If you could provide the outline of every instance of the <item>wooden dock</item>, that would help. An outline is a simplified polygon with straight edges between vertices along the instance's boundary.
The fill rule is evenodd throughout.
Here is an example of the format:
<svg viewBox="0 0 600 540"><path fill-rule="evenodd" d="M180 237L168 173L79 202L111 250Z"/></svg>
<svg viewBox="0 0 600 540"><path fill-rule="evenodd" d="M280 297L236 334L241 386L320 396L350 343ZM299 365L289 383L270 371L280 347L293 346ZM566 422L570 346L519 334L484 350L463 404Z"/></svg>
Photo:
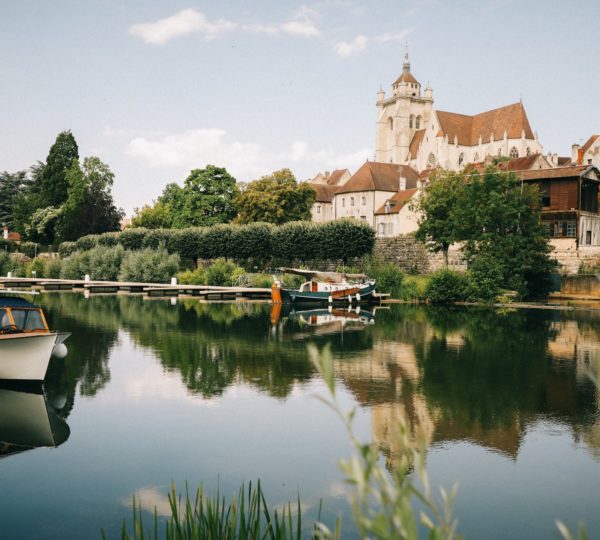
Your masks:
<svg viewBox="0 0 600 540"><path fill-rule="evenodd" d="M142 294L147 297L168 297L189 296L203 298L207 300L227 300L246 299L250 300L271 298L271 289L267 288L237 287L152 283L123 282L72 280L40 278L30 278L0 277L0 287L7 289L26 289L46 291L80 291L90 295L95 294Z"/></svg>

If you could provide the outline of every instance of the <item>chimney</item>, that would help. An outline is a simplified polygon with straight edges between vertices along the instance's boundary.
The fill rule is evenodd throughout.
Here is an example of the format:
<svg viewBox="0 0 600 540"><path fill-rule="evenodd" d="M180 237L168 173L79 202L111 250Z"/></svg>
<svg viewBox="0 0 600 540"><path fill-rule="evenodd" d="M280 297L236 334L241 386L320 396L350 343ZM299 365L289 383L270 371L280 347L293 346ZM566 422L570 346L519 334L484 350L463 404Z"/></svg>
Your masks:
<svg viewBox="0 0 600 540"><path fill-rule="evenodd" d="M573 144L572 147L572 156L571 156L573 164L574 163L578 163L579 157L579 152L580 146L577 144Z"/></svg>
<svg viewBox="0 0 600 540"><path fill-rule="evenodd" d="M9 232L9 230L7 226L5 225L3 228L3 236L4 240L8 240Z"/></svg>

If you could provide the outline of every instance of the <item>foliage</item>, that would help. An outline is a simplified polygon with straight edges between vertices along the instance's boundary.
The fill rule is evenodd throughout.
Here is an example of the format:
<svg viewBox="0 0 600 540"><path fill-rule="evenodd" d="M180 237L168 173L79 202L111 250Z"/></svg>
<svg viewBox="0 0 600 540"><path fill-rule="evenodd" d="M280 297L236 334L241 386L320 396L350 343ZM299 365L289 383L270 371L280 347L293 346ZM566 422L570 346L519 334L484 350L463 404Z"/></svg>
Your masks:
<svg viewBox="0 0 600 540"><path fill-rule="evenodd" d="M249 183L236 199L238 214L237 221L241 223L264 222L279 224L295 221L310 220L311 216L311 209L316 197L315 190L306 183L298 183L292 172L288 169L282 169Z"/></svg>
<svg viewBox="0 0 600 540"><path fill-rule="evenodd" d="M27 263L25 267L25 273L26 277L32 277L34 272L37 278L41 278L48 277L46 274L46 264L44 260L39 258L34 258Z"/></svg>
<svg viewBox="0 0 600 540"><path fill-rule="evenodd" d="M114 181L114 175L108 166L96 157L86 157L81 165L78 160L74 160L66 175L68 186L67 199L64 204L61 219L57 227L57 235L64 240L74 240L83 235L100 233L108 231L116 231L120 229L120 222L124 214L116 208L113 202L111 191Z"/></svg>
<svg viewBox="0 0 600 540"><path fill-rule="evenodd" d="M234 226L228 225L217 225L204 229L199 240L199 249L198 258L207 259L212 259L222 257L232 257L232 241Z"/></svg>
<svg viewBox="0 0 600 540"><path fill-rule="evenodd" d="M503 283L503 270L501 265L498 260L490 256L486 253L481 253L474 260L469 269L469 273L471 284L471 295L473 299L485 302L494 302L500 293L500 284Z"/></svg>
<svg viewBox="0 0 600 540"><path fill-rule="evenodd" d="M343 219L324 223L319 232L319 257L335 260L341 260L346 261L352 258L362 257L371 253L375 243L375 230L363 221Z"/></svg>
<svg viewBox="0 0 600 540"><path fill-rule="evenodd" d="M69 182L67 178L67 172L71 167L74 161L79 160L78 146L73 135L70 131L65 131L58 134L55 142L50 149L42 176L41 181L41 202L43 207L58 207L66 201L69 187Z"/></svg>
<svg viewBox="0 0 600 540"><path fill-rule="evenodd" d="M24 230L25 236L30 239L42 243L52 243L55 236L55 229L62 215L63 209L59 207L48 206L35 210L31 216L29 223L25 225Z"/></svg>
<svg viewBox="0 0 600 540"><path fill-rule="evenodd" d="M193 270L188 270L181 272L177 275L178 281L179 283L189 285L203 285L207 284L206 274L203 268L200 266Z"/></svg>
<svg viewBox="0 0 600 540"><path fill-rule="evenodd" d="M397 265L390 263L384 263L374 260L366 266L365 270L368 276L376 280L376 286L378 291L384 293L389 293L394 298L400 298L402 290L404 278L404 274Z"/></svg>
<svg viewBox="0 0 600 540"><path fill-rule="evenodd" d="M10 262L9 253L4 251L0 250L0 276L4 276L8 273L9 269Z"/></svg>
<svg viewBox="0 0 600 540"><path fill-rule="evenodd" d="M0 173L0 225L6 225L11 229L15 227L14 218L15 211L19 197L28 193L31 189L34 181L27 171L20 171L13 173L9 173L5 171Z"/></svg>
<svg viewBox="0 0 600 540"><path fill-rule="evenodd" d="M0 252L12 252L16 251L17 247L16 243L9 240L5 240L4 238L0 237Z"/></svg>
<svg viewBox="0 0 600 540"><path fill-rule="evenodd" d="M60 259L54 258L46 261L44 273L46 278L55 279L59 279L61 274L62 263Z"/></svg>
<svg viewBox="0 0 600 540"><path fill-rule="evenodd" d="M443 269L432 274L425 290L425 295L431 304L448 304L468 300L470 295L471 285L469 278L466 274L445 269Z"/></svg>
<svg viewBox="0 0 600 540"><path fill-rule="evenodd" d="M537 187L521 183L513 173L506 174L489 167L482 175L474 175L464 189L455 213L457 236L465 242L463 251L469 264L473 265L478 257L490 258L496 261L493 265L487 262L479 264L478 271L482 276L486 269L491 271L487 281L499 279L497 287L518 291L525 298L537 298L545 295L552 289L551 276L557 263L549 258L551 248L548 241L548 232L541 220L541 205Z"/></svg>
<svg viewBox="0 0 600 540"><path fill-rule="evenodd" d="M62 242L59 246L59 256L62 258L66 258L77 250L77 246L75 242Z"/></svg>
<svg viewBox="0 0 600 540"><path fill-rule="evenodd" d="M241 275L245 273L243 269L238 266L234 263L223 259L219 259L205 269L206 277L206 284L213 286L234 286Z"/></svg>
<svg viewBox="0 0 600 540"><path fill-rule="evenodd" d="M245 226L239 226L235 228L231 240L231 250L232 256L239 260L246 260L251 259L260 263L266 261L271 257L272 249L272 244L273 226L267 223L251 223Z"/></svg>
<svg viewBox="0 0 600 540"><path fill-rule="evenodd" d="M430 183L426 185L421 194L412 204L413 210L421 214L419 221L419 226L415 236L419 240L423 241L432 252L443 252L446 267L448 265L447 257L449 246L458 240L455 219L455 212L460 200L465 181L461 174L449 172L432 176Z"/></svg>
<svg viewBox="0 0 600 540"><path fill-rule="evenodd" d="M19 246L19 251L25 255L30 258L32 258L36 257L38 251L38 247L36 243L30 242L22 242Z"/></svg>
<svg viewBox="0 0 600 540"><path fill-rule="evenodd" d="M272 243L273 251L273 256L284 261L308 261L318 258L320 254L320 234L323 228L311 222L303 221L286 223L273 229Z"/></svg>
<svg viewBox="0 0 600 540"><path fill-rule="evenodd" d="M142 248L142 247L147 230L145 229L137 228L135 229L126 229L120 233L119 238L119 243L127 250L138 250Z"/></svg>
<svg viewBox="0 0 600 540"><path fill-rule="evenodd" d="M135 251L126 252L120 270L118 278L121 281L151 283L166 283L178 273L180 259L177 254L170 254L162 247L156 250L146 249Z"/></svg>
<svg viewBox="0 0 600 540"><path fill-rule="evenodd" d="M418 302L426 300L426 289L429 278L428 276L421 276L409 275L403 280L402 285L398 298L405 301L412 302Z"/></svg>
<svg viewBox="0 0 600 540"><path fill-rule="evenodd" d="M234 200L238 194L238 190L235 179L224 168L208 165L203 169L193 169L184 182L184 187L180 188L176 185L169 184L154 207L155 214L157 205L167 206L170 226L177 228L182 228L194 226L208 226L231 221L236 215Z"/></svg>
<svg viewBox="0 0 600 540"><path fill-rule="evenodd" d="M168 496L171 514L166 525L165 540L174 540L217 539L222 540L302 540L302 510L299 498L296 508L292 509L291 503L279 510L270 511L260 481L255 485L249 484L247 489L243 484L236 498L235 494L228 504L218 491L212 498L205 494L201 484L192 500L186 488L185 500L183 502L181 495L177 496L174 483ZM146 530L143 523L141 501L137 502L134 496L133 507L132 534L128 533L125 521L122 527L121 536L122 540L144 540L148 538L158 538L158 517L155 510L152 527ZM313 527L313 538L319 538L318 529L320 525L316 524ZM339 538L339 530L335 537ZM106 538L103 530L102 537Z"/></svg>
<svg viewBox="0 0 600 540"><path fill-rule="evenodd" d="M157 202L152 206L146 205L139 209L135 209L135 214L132 219L131 224L131 228L138 228L140 227L149 229L168 228L171 222L170 209L170 205L159 202Z"/></svg>

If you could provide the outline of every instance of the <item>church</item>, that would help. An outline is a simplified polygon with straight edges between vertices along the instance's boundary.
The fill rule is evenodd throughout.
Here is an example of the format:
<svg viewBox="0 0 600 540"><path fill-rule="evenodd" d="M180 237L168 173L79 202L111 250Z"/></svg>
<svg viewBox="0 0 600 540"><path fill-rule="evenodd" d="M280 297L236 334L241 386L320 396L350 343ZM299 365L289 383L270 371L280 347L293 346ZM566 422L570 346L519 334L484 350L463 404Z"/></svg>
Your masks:
<svg viewBox="0 0 600 540"><path fill-rule="evenodd" d="M392 85L391 95L387 96L382 88L377 94L377 111L375 161L407 165L418 171L439 167L449 170L459 170L469 163L481 163L494 157L516 158L542 153L542 147L530 125L523 104L519 102L471 116L434 109L433 90L428 86L422 91L421 85L411 72L410 62L406 51L402 72Z"/></svg>

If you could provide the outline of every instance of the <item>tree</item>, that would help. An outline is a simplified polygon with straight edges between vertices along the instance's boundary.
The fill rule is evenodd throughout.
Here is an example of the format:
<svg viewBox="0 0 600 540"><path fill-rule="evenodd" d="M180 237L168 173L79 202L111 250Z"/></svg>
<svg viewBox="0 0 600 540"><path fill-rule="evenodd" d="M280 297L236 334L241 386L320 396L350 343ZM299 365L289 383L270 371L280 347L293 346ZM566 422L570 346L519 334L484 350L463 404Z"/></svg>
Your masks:
<svg viewBox="0 0 600 540"><path fill-rule="evenodd" d="M14 229L14 212L19 195L25 192L31 184L31 180L28 176L26 171L19 171L15 173L5 172L0 173L0 225L6 225Z"/></svg>
<svg viewBox="0 0 600 540"><path fill-rule="evenodd" d="M457 203L463 190L465 181L463 175L448 172L433 176L418 198L413 204L413 210L421 214L419 222L419 227L416 233L416 238L426 243L431 252L442 252L444 259L444 265L448 267L448 252L450 245L458 240L456 230L454 213L457 207Z"/></svg>
<svg viewBox="0 0 600 540"><path fill-rule="evenodd" d="M292 172L287 168L276 171L270 175L264 176L249 183L236 199L238 214L237 221L241 223L262 222L281 224L288 222L310 220L311 216L311 209L316 197L315 190L306 183L298 183Z"/></svg>
<svg viewBox="0 0 600 540"><path fill-rule="evenodd" d="M41 180L41 206L53 206L58 207L67 200L69 184L66 175L73 162L79 158L78 146L74 137L71 131L65 131L58 134L55 142L50 149Z"/></svg>
<svg viewBox="0 0 600 540"><path fill-rule="evenodd" d="M81 166L78 160L74 161L67 172L66 177L68 183L67 200L61 207L62 213L56 228L57 236L62 240L73 240L89 234L96 234L119 230L123 212L115 207L111 192L114 180L114 175L108 166L96 157L86 157Z"/></svg>
<svg viewBox="0 0 600 540"><path fill-rule="evenodd" d="M499 288L516 290L526 297L541 297L551 290L551 274L557 263L548 256L551 251L546 227L541 220L541 202L538 187L522 183L514 173L501 172L489 166L482 175L476 174L472 175L462 191L456 205L454 216L457 237L464 242L463 252L476 280L493 280Z"/></svg>
<svg viewBox="0 0 600 540"><path fill-rule="evenodd" d="M182 228L192 226L208 226L218 224L228 223L236 216L236 210L234 201L238 193L236 181L225 169L208 164L205 169L194 169L186 179L183 188L179 188L176 184L169 184L159 199L159 203L168 204L171 226L177 228Z"/></svg>
<svg viewBox="0 0 600 540"><path fill-rule="evenodd" d="M159 229L164 228L169 228L171 223L170 208L168 204L156 201L153 206L145 205L143 208L135 210L135 214L132 219L131 226L134 228Z"/></svg>

